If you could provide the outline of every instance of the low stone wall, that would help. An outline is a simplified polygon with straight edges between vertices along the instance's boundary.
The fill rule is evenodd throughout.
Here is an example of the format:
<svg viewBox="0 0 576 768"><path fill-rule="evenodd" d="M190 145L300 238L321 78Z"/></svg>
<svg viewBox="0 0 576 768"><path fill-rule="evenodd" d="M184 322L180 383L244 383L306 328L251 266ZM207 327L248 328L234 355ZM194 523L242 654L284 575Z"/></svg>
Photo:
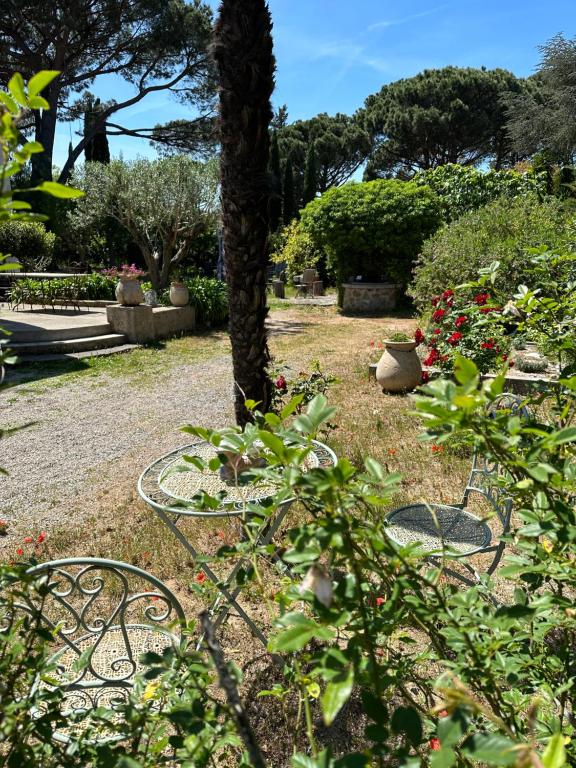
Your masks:
<svg viewBox="0 0 576 768"><path fill-rule="evenodd" d="M398 284L384 283L346 283L342 285L343 295L343 302L342 306L343 312L351 314L381 314L396 309L399 288Z"/></svg>
<svg viewBox="0 0 576 768"><path fill-rule="evenodd" d="M189 305L184 307L157 307L153 308L147 305L142 305L131 307L119 305L109 305L106 309L108 321L114 333L124 334L131 343L143 343L166 338L180 333L193 331L196 327L195 318L195 308Z"/></svg>

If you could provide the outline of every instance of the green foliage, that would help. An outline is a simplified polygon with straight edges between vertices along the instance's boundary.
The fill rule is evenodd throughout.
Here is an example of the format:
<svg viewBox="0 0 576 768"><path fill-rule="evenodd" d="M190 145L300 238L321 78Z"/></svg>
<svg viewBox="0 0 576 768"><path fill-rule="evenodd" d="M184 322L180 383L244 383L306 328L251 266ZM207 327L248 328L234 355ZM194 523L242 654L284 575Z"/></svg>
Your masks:
<svg viewBox="0 0 576 768"><path fill-rule="evenodd" d="M481 373L498 370L503 367L508 357L510 342L505 335L505 318L502 313L502 308L494 304L488 291L480 286L476 290L464 289L457 289L456 293L450 289L432 299L433 312L424 338L419 335L419 342L427 345L427 354L423 362L425 366L433 366L449 373L453 373L455 362L463 355L473 362Z"/></svg>
<svg viewBox="0 0 576 768"><path fill-rule="evenodd" d="M120 224L136 243L146 264L153 286L158 292L169 285L171 272L175 267L185 264L197 241L215 229L218 206L217 194L219 179L217 166L213 162L202 164L184 156L174 156L152 161L141 159L128 163L116 160L107 166L97 163L87 163L75 177L76 183L86 191L86 196L67 217L74 232L85 233L86 241L99 235L100 224L110 217Z"/></svg>
<svg viewBox="0 0 576 768"><path fill-rule="evenodd" d="M467 213L443 228L425 242L417 262L409 292L420 306L426 305L432 298L447 288L454 288L464 282L474 281L480 270L497 261L501 265L493 288L497 299L505 303L520 284L526 281L527 255L530 248L545 245L552 248L573 241L573 225L560 202L552 197L541 200L531 194L513 199L505 198L497 200L478 210Z"/></svg>
<svg viewBox="0 0 576 768"><path fill-rule="evenodd" d="M302 231L310 235L316 247L324 249L328 258L328 265L335 270L339 284L354 276L362 275L364 279L376 281L384 280L405 284L409 276L412 264L425 239L433 233L441 223L441 211L439 202L431 190L415 183L395 180L379 180L361 184L351 184L330 190L307 206L302 213Z"/></svg>
<svg viewBox="0 0 576 768"><path fill-rule="evenodd" d="M310 202L315 199L318 188L316 155L314 142L311 142L307 154L304 178L303 201L303 205L304 207Z"/></svg>
<svg viewBox="0 0 576 768"><path fill-rule="evenodd" d="M56 236L52 232L48 232L43 224L39 222L13 221L8 220L0 224L0 253L16 258L22 269L30 272L45 271L53 261Z"/></svg>
<svg viewBox="0 0 576 768"><path fill-rule="evenodd" d="M46 280L20 279L14 281L9 294L9 298L12 305L37 305L54 307L61 303L88 300L115 300L115 287L117 281L99 274L82 275L72 278L58 278Z"/></svg>
<svg viewBox="0 0 576 768"><path fill-rule="evenodd" d="M286 271L289 278L302 273L304 269L315 267L326 258L323 250L317 246L315 241L312 237L303 227L299 221L294 221L279 232L274 244L274 249L269 256L274 263L286 264Z"/></svg>
<svg viewBox="0 0 576 768"><path fill-rule="evenodd" d="M271 233L275 233L279 229L282 219L282 199L283 201L282 175L278 139L277 131L274 131L272 135L270 154L270 165L269 169L271 180L271 194L269 206L270 226Z"/></svg>
<svg viewBox="0 0 576 768"><path fill-rule="evenodd" d="M505 116L501 101L504 94L521 92L523 85L513 74L502 69L488 70L448 66L442 69L425 70L414 77L400 80L384 86L380 92L369 97L361 114L367 129L374 138L375 148L366 170L365 178L372 179L395 174L405 178L417 171L453 163L474 166L490 158L498 169L509 159L510 149L505 126Z"/></svg>
<svg viewBox="0 0 576 768"><path fill-rule="evenodd" d="M184 277L183 281L188 288L190 296L190 304L196 308L196 322L206 327L221 326L228 318L229 311L228 304L228 296L226 283L217 279L198 276ZM158 296L159 303L164 306L170 306L169 289L164 289ZM145 291L153 287L150 282L143 282L142 287Z"/></svg>
<svg viewBox="0 0 576 768"><path fill-rule="evenodd" d="M546 193L546 173L530 170L521 173L513 170L497 170L484 171L468 166L449 164L417 173L414 180L431 188L442 201L447 222L457 219L465 213L479 208L501 197L513 198L532 193L542 196Z"/></svg>
<svg viewBox="0 0 576 768"><path fill-rule="evenodd" d="M288 157L285 165L284 178L282 187L283 191L283 221L285 225L289 225L297 216L297 209L295 195L293 166L291 157Z"/></svg>

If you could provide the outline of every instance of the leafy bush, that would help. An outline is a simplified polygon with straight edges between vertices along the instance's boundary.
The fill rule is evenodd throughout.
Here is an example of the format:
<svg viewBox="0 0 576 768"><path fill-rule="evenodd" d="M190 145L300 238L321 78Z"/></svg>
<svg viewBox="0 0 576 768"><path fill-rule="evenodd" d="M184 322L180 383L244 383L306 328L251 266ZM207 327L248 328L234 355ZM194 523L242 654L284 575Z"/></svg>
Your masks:
<svg viewBox="0 0 576 768"><path fill-rule="evenodd" d="M68 301L95 300L115 300L115 288L117 281L100 274L82 275L72 278L58 278L46 280L18 279L14 281L9 293L10 303L17 305L30 304L49 305L53 306L62 300Z"/></svg>
<svg viewBox="0 0 576 768"><path fill-rule="evenodd" d="M425 366L433 366L452 373L455 361L459 355L465 355L468 359L473 361L481 373L497 370L503 366L507 359L510 343L505 336L502 320L502 308L495 305L487 291L482 290L470 296L468 291L460 291L456 294L450 289L432 300L433 310L430 323L425 335L418 329L416 333L416 341L427 345L427 354L423 361ZM424 370L424 381L428 378Z"/></svg>
<svg viewBox="0 0 576 768"><path fill-rule="evenodd" d="M274 263L285 264L288 278L292 279L295 275L301 274L305 269L317 267L321 260L325 260L325 255L322 249L318 247L310 234L304 230L299 221L295 220L274 236L273 250L270 257Z"/></svg>
<svg viewBox="0 0 576 768"><path fill-rule="evenodd" d="M316 247L324 249L328 258L328 263L335 271L338 285L359 274L368 281L388 281L406 284L413 262L425 239L437 229L441 222L441 209L438 199L430 189L415 183L396 180L378 180L360 184L351 184L330 190L307 206L302 213L301 222L302 231L310 235Z"/></svg>
<svg viewBox="0 0 576 768"><path fill-rule="evenodd" d="M462 283L474 280L481 269L486 268L494 261L501 262L494 289L499 300L508 300L519 284L526 281L529 248L544 245L553 248L557 246L567 246L574 238L574 227L571 219L565 212L561 202L554 198L548 198L542 201L532 194L513 199L501 198L476 211L472 211L447 225L425 242L417 262L409 292L420 305L426 305L432 298L447 288L454 288Z"/></svg>
<svg viewBox="0 0 576 768"><path fill-rule="evenodd" d="M430 187L441 200L446 220L451 221L457 219L465 213L479 208L501 197L513 198L535 192L540 196L546 195L546 173L529 170L522 172L511 170L491 171L483 172L474 167L449 164L420 172L413 179L418 183Z"/></svg>
<svg viewBox="0 0 576 768"><path fill-rule="evenodd" d="M47 231L42 223L29 221L9 220L0 223L0 253L15 257L21 265L23 271L35 272L46 270L53 260L56 236L51 232Z"/></svg>
<svg viewBox="0 0 576 768"><path fill-rule="evenodd" d="M190 295L190 304L196 308L196 322L207 327L222 325L227 319L229 310L227 288L226 283L215 278L196 276L182 279L188 288ZM165 289L157 295L158 303L164 306L170 306L169 289ZM142 286L144 291L151 289L153 284L143 281Z"/></svg>

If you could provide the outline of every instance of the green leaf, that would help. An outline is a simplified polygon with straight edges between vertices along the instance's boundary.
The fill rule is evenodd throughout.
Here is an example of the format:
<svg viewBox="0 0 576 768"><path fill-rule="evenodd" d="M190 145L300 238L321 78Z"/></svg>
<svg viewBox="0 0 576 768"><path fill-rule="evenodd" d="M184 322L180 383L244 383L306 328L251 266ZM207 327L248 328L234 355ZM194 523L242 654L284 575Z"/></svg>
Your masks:
<svg viewBox="0 0 576 768"><path fill-rule="evenodd" d="M512 740L499 734L485 734L479 733L471 736L465 741L461 748L462 753L476 761L485 762L493 765L502 766L510 766L515 765L518 756L517 745Z"/></svg>
<svg viewBox="0 0 576 768"><path fill-rule="evenodd" d="M321 700L322 712L325 725L330 727L339 712L349 698L352 692L354 681L354 671L351 667L341 679L331 681L327 686Z"/></svg>
<svg viewBox="0 0 576 768"><path fill-rule="evenodd" d="M60 73L60 71L50 70L43 70L34 75L28 82L28 91L31 96L36 96L56 78Z"/></svg>
<svg viewBox="0 0 576 768"><path fill-rule="evenodd" d="M0 91L0 103L4 104L4 105L11 113L15 115L19 113L19 108L15 101L11 98L9 94L2 91Z"/></svg>
<svg viewBox="0 0 576 768"><path fill-rule="evenodd" d="M576 441L576 427L570 427L561 430L550 437L552 444L556 445L560 445L565 443L572 442Z"/></svg>
<svg viewBox="0 0 576 768"><path fill-rule="evenodd" d="M442 747L439 751L433 752L430 758L430 768L450 768L456 763L456 755L453 749L448 747Z"/></svg>
<svg viewBox="0 0 576 768"><path fill-rule="evenodd" d="M542 758L542 763L545 768L563 768L567 763L566 752L564 742L564 737L560 732L552 736L548 743Z"/></svg>
<svg viewBox="0 0 576 768"><path fill-rule="evenodd" d="M19 73L15 73L10 80L8 84L8 90L16 102L21 106L25 106L27 102L25 91L25 87L23 78Z"/></svg>
<svg viewBox="0 0 576 768"><path fill-rule="evenodd" d="M38 186L31 189L30 191L39 191L44 192L54 197L61 199L73 199L81 197L85 194L83 191L54 182L45 181Z"/></svg>
<svg viewBox="0 0 576 768"><path fill-rule="evenodd" d="M391 725L393 730L399 734L404 734L413 746L417 746L421 743L423 735L422 726L419 714L413 707L399 707L394 712L391 719Z"/></svg>
<svg viewBox="0 0 576 768"><path fill-rule="evenodd" d="M454 366L454 375L458 382L463 385L470 384L477 381L478 377L478 370L474 362L457 354Z"/></svg>

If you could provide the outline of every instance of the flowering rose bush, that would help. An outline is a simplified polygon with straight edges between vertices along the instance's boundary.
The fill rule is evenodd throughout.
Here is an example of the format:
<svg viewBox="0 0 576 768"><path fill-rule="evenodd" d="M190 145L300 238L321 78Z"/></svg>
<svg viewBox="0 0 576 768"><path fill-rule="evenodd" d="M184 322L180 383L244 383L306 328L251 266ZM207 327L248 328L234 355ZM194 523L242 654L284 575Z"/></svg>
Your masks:
<svg viewBox="0 0 576 768"><path fill-rule="evenodd" d="M479 293L458 295L450 289L432 299L433 310L430 322L425 334L418 328L415 334L416 343L426 345L426 353L423 358L423 364L426 368L435 367L448 372L452 371L456 355L460 354L472 360L482 373L498 369L508 360L509 342L505 336L502 309L493 302L490 294L483 289ZM424 379L428 380L429 372L424 370Z"/></svg>

